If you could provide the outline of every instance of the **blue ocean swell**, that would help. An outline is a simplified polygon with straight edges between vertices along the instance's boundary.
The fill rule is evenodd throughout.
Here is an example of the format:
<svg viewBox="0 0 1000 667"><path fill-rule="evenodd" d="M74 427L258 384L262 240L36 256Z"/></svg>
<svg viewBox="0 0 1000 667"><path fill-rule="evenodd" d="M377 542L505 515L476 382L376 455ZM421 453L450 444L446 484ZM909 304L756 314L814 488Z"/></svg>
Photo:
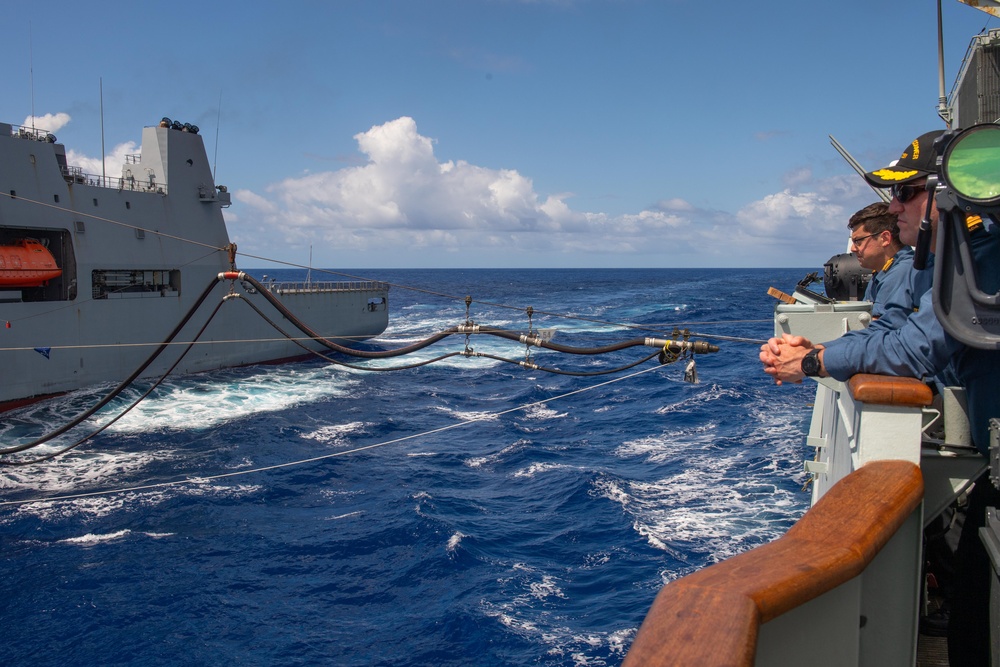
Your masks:
<svg viewBox="0 0 1000 667"><path fill-rule="evenodd" d="M38 469L6 473L0 480L5 500L203 477L333 454L321 461L241 476L55 503L7 507L0 513L4 615L33 630L13 635L0 649L3 663L137 664L550 665L618 664L662 582L767 541L785 532L806 505L801 465L809 388L774 388L760 371L754 344L721 342L722 352L698 359L700 384L683 383L679 364L507 414L498 413L603 383L605 379L555 376L482 359L463 359L398 373L363 374L313 363L244 369L170 380L162 393L80 451ZM525 307L655 328L686 322L692 330L758 339L769 335L772 300L763 293L772 285L789 289L802 271L441 271L371 272L396 284L475 298L470 317L484 324L526 330ZM465 303L392 288L389 339L413 339L465 320ZM535 316L533 325L558 327L557 343L588 345L646 335L593 322ZM3 418L4 437L20 436L87 403L96 390ZM586 369L623 363L644 353L633 350L605 360L536 353L548 365ZM523 347L474 337L472 346L523 359ZM341 456L335 455L476 419L468 425ZM441 349L462 349L462 336Z"/></svg>

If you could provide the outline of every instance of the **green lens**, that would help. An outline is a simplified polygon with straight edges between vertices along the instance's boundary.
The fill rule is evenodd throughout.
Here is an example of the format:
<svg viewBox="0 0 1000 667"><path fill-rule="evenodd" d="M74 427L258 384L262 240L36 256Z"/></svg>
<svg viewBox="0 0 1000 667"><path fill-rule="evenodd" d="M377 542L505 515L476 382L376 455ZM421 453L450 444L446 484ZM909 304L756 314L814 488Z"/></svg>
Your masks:
<svg viewBox="0 0 1000 667"><path fill-rule="evenodd" d="M943 164L946 180L959 196L974 202L991 204L1000 201L1000 126L992 124L973 127L956 137L949 148Z"/></svg>

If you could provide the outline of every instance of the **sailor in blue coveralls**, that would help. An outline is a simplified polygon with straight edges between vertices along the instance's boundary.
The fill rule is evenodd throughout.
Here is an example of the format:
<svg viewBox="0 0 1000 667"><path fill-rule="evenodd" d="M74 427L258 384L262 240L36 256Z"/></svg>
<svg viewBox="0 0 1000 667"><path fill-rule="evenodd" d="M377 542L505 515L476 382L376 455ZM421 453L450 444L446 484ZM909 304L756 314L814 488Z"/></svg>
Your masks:
<svg viewBox="0 0 1000 667"><path fill-rule="evenodd" d="M896 214L889 211L889 205L883 202L876 202L865 207L852 215L848 224L850 230L850 249L857 258L861 267L874 272L865 292L864 300L872 303L872 317L877 318L884 314L887 302L907 300L905 295L896 296L898 291L909 289L910 285L909 275L913 259L913 250L900 240ZM914 306L919 299L919 294L914 301Z"/></svg>
<svg viewBox="0 0 1000 667"><path fill-rule="evenodd" d="M908 246L902 246L897 253L888 259L879 270L875 272L866 290L864 300L872 303L872 318L879 318L885 313L886 304L898 299L897 292L909 288L909 275L913 260L913 249Z"/></svg>
<svg viewBox="0 0 1000 667"><path fill-rule="evenodd" d="M917 310L907 317L903 308L892 309L867 329L851 332L824 345L815 345L800 336L773 338L760 349L764 370L778 382L800 382L805 375L830 376L843 382L859 372L933 379L950 376L966 389L973 443L986 456L989 444L988 419L1000 416L1000 392L997 387L1000 376L1000 352L967 347L947 334L935 315L930 289L922 294ZM989 665L989 582L992 576L991 564L978 536L978 527L985 524L985 507L1000 505L1000 493L990 484L987 473L977 481L969 497L969 508L956 555L956 585L948 631L950 665ZM897 164L865 174L866 181L880 187L890 186L893 197L889 209L897 213L902 242L913 244L930 193L925 190L926 176L936 171L933 141L941 131L923 135L909 145ZM992 294L1000 288L1000 231L994 225L988 229L977 218L969 218L972 248L981 289ZM937 208L931 207L932 236L930 248L936 248ZM910 272L930 284L933 268Z"/></svg>

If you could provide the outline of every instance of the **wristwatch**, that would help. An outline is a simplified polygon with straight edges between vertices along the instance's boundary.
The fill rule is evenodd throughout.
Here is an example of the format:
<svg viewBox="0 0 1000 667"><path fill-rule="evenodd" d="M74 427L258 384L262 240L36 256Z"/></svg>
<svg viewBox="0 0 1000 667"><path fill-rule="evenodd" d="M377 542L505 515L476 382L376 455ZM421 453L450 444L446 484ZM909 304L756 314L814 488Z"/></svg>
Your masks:
<svg viewBox="0 0 1000 667"><path fill-rule="evenodd" d="M820 375L821 370L821 366L819 358L819 354L820 350L814 348L807 353L801 362L801 369L805 376L816 377Z"/></svg>

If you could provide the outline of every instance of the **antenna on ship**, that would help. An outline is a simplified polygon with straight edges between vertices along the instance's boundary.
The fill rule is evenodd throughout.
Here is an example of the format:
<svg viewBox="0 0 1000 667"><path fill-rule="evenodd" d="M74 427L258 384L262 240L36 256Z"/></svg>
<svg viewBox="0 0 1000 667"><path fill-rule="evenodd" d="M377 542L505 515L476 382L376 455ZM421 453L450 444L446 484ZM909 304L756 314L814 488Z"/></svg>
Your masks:
<svg viewBox="0 0 1000 667"><path fill-rule="evenodd" d="M938 39L938 77L939 89L938 114L945 122L948 129L951 129L952 119L947 103L945 88L944 57L943 32L942 0L937 0L937 17Z"/></svg>
<svg viewBox="0 0 1000 667"><path fill-rule="evenodd" d="M33 53L32 30L31 22L29 20L29 78L30 98L31 120L31 127L33 134L35 130L35 117L34 98L33 75Z"/></svg>
<svg viewBox="0 0 1000 667"><path fill-rule="evenodd" d="M310 244L309 259L307 273L306 287L311 287L311 276L312 254L312 244Z"/></svg>
<svg viewBox="0 0 1000 667"><path fill-rule="evenodd" d="M105 139L104 120L103 97L103 78L99 77L99 84L100 110L101 139L102 157L101 163L102 165L102 184L107 185L106 170L106 158Z"/></svg>
<svg viewBox="0 0 1000 667"><path fill-rule="evenodd" d="M213 182L216 182L217 158L219 139L219 135L221 123L221 115L222 93L221 88L220 90L219 101L217 113L217 122L215 144L213 159L212 174Z"/></svg>

